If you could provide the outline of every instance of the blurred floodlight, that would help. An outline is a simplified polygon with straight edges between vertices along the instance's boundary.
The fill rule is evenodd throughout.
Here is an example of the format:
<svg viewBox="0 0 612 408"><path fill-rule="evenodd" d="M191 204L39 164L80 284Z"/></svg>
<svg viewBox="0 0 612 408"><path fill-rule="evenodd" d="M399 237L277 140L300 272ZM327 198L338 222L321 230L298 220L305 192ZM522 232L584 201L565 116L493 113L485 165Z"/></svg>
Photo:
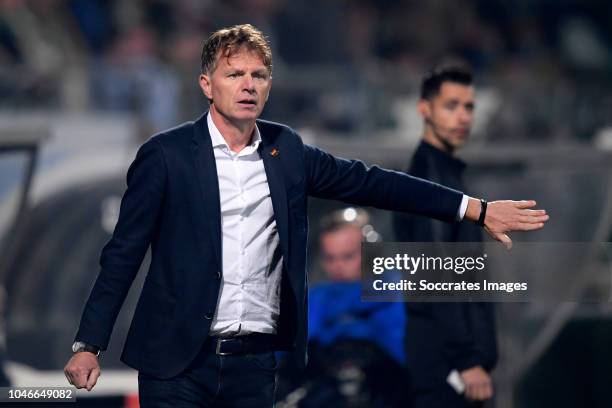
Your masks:
<svg viewBox="0 0 612 408"><path fill-rule="evenodd" d="M352 222L356 220L357 216L357 212L355 208L351 207L344 209L343 216L344 220L348 222Z"/></svg>

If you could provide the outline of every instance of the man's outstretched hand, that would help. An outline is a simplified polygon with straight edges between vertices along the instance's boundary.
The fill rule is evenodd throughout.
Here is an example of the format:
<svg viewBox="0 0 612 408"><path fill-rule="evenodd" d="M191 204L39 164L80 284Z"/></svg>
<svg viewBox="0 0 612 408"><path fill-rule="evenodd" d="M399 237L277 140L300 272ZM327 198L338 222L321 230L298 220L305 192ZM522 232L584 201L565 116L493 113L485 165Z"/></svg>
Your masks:
<svg viewBox="0 0 612 408"><path fill-rule="evenodd" d="M487 208L484 227L488 234L494 239L504 244L510 250L512 246L512 241L507 233L511 231L528 231L540 229L549 218L545 210L535 210L531 208L536 207L536 202L532 200L518 201L506 200L489 202ZM477 221L480 215L481 207L480 201L470 197L465 216L466 218L473 221Z"/></svg>
<svg viewBox="0 0 612 408"><path fill-rule="evenodd" d="M89 392L94 387L100 374L100 367L98 361L98 357L93 353L84 351L82 352L75 353L64 368L64 373L70 384L74 385L77 389L86 388Z"/></svg>

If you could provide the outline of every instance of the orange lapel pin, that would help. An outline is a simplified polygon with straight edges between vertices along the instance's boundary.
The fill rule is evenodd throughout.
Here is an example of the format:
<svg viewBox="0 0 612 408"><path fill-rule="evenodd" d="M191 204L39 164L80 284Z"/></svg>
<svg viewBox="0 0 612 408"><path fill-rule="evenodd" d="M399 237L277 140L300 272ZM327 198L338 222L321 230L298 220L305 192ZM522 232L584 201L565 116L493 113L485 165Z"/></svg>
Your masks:
<svg viewBox="0 0 612 408"><path fill-rule="evenodd" d="M273 157L275 157L279 155L279 150L277 148L273 148L270 152L270 155Z"/></svg>

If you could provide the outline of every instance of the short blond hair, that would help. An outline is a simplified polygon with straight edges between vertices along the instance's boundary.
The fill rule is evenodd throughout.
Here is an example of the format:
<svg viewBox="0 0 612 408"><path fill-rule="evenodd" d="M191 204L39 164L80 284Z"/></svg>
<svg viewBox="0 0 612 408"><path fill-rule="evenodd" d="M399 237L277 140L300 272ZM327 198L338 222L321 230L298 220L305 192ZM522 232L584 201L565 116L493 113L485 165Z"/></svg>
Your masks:
<svg viewBox="0 0 612 408"><path fill-rule="evenodd" d="M243 24L217 30L204 43L201 56L201 65L202 73L209 75L213 73L216 68L217 61L222 56L228 58L238 52L244 47L251 51L256 52L261 58L271 75L272 69L272 52L269 44L262 32L250 24Z"/></svg>

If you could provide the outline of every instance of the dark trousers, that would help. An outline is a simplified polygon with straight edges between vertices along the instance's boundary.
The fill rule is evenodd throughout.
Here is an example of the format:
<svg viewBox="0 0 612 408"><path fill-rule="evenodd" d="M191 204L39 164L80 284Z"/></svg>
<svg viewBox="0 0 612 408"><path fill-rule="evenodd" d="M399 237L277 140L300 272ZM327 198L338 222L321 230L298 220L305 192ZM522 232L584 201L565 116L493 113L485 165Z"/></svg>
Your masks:
<svg viewBox="0 0 612 408"><path fill-rule="evenodd" d="M258 408L273 407L275 394L277 362L273 351L259 353L235 355L216 355L213 341L209 340L189 368L177 376L169 379L158 379L142 374L138 375L140 408L168 408L223 407Z"/></svg>

